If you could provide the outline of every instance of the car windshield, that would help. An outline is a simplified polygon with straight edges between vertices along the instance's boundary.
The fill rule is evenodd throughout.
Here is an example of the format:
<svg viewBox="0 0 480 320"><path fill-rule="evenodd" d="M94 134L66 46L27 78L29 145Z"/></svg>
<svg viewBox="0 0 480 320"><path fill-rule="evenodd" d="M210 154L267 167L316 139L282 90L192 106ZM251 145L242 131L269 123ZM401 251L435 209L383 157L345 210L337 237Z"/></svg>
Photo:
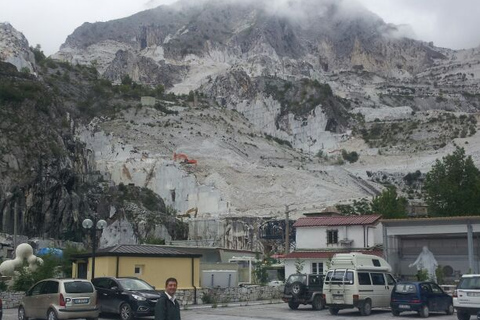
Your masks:
<svg viewBox="0 0 480 320"><path fill-rule="evenodd" d="M137 279L118 279L119 282L124 289L128 291L145 290L155 290L154 288L144 281Z"/></svg>
<svg viewBox="0 0 480 320"><path fill-rule="evenodd" d="M417 291L417 289L415 285L411 283L400 283L395 285L395 292L400 293L410 294L411 293L416 293Z"/></svg>
<svg viewBox="0 0 480 320"><path fill-rule="evenodd" d="M480 277L465 277L460 280L458 287L458 289L480 289Z"/></svg>
<svg viewBox="0 0 480 320"><path fill-rule="evenodd" d="M67 293L90 293L94 292L94 289L91 283L83 281L72 281L68 282L64 282L64 286L66 294Z"/></svg>
<svg viewBox="0 0 480 320"><path fill-rule="evenodd" d="M292 275L288 278L287 283L288 284L290 284L296 282L300 282L304 283L306 279L306 275L302 275L301 274L297 275Z"/></svg>
<svg viewBox="0 0 480 320"><path fill-rule="evenodd" d="M353 284L353 273L352 271L340 270L333 270L328 272L325 278L325 283L338 283L349 284Z"/></svg>

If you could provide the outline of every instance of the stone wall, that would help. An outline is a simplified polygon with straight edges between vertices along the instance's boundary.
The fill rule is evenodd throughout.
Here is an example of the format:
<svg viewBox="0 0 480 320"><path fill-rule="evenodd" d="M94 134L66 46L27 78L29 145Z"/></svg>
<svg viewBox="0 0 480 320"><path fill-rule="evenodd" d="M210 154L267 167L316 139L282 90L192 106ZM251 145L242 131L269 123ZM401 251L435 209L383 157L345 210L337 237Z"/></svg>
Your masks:
<svg viewBox="0 0 480 320"><path fill-rule="evenodd" d="M227 305L228 303L239 302L245 302L261 300L273 300L280 299L283 292L283 286L278 287L262 286L248 286L244 287L220 288L202 288L196 290L196 299L197 304L208 304ZM17 308L25 292L0 292L0 298L2 299L4 308ZM182 305L185 306L194 304L194 298L195 294L194 290L177 290L177 296Z"/></svg>
<svg viewBox="0 0 480 320"><path fill-rule="evenodd" d="M275 300L281 298L283 291L283 286L274 287L272 286L262 286L252 285L252 286L221 288L202 288L196 290L196 304L212 304L225 305L231 302L245 302L261 300ZM194 304L194 290L178 290L177 295L183 306Z"/></svg>
<svg viewBox="0 0 480 320"><path fill-rule="evenodd" d="M5 292L1 291L0 294L0 299L2 300L4 309L12 308L16 308L19 306L20 302L23 297L25 293L23 292L8 292L10 291Z"/></svg>

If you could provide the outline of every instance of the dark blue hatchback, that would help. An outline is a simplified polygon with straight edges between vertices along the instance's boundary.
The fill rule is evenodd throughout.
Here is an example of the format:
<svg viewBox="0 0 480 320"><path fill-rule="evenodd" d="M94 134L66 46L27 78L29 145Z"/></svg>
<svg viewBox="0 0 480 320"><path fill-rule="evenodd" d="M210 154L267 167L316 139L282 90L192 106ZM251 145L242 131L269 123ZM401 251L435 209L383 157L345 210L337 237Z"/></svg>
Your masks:
<svg viewBox="0 0 480 320"><path fill-rule="evenodd" d="M444 292L436 283L430 282L400 282L395 285L391 295L391 311L394 316L398 316L401 312L410 311L418 312L421 317L428 317L430 312L444 312L449 315L453 314L454 310L452 297Z"/></svg>

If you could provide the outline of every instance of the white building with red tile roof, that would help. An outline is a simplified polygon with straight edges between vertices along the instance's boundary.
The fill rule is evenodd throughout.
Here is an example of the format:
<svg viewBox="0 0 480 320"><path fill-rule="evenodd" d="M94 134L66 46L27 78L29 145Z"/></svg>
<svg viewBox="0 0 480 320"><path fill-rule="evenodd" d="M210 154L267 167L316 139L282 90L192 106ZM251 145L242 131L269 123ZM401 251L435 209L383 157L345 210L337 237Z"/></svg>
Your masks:
<svg viewBox="0 0 480 320"><path fill-rule="evenodd" d="M329 216L305 217L297 220L293 226L296 230L296 249L284 257L285 261L285 273L286 277L296 272L296 265L303 265L302 273L324 273L328 268L328 263L335 253L342 253L355 251L383 256L389 263L397 276L407 279L414 279L418 268L409 266L414 263L425 246L434 256L443 273L444 282L452 282L458 279L462 274L470 272L480 273L480 216L435 217L431 218L381 219L381 215L341 216Z"/></svg>
<svg viewBox="0 0 480 320"><path fill-rule="evenodd" d="M309 217L299 218L292 227L296 227L296 249L284 257L285 261L285 276L295 273L298 265L303 266L302 273L323 273L327 270L329 261L335 253L342 253L356 251L384 256L381 247L383 241L382 226L380 221L381 215L364 215L362 216L329 216Z"/></svg>

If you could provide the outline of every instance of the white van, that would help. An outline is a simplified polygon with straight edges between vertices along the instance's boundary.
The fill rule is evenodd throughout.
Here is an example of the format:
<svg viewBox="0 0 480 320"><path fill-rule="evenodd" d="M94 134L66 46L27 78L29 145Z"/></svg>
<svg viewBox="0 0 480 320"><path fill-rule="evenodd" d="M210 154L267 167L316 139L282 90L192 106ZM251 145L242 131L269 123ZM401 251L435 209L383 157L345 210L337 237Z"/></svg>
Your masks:
<svg viewBox="0 0 480 320"><path fill-rule="evenodd" d="M390 307L390 302L391 292L394 287L396 282L391 274L391 266L383 259L377 256L358 253L348 253L346 254L336 254L332 259L330 267L325 277L323 291L326 306L332 315L337 315L340 309L354 308L358 308L361 314L365 316L370 314L372 308L381 307Z"/></svg>

